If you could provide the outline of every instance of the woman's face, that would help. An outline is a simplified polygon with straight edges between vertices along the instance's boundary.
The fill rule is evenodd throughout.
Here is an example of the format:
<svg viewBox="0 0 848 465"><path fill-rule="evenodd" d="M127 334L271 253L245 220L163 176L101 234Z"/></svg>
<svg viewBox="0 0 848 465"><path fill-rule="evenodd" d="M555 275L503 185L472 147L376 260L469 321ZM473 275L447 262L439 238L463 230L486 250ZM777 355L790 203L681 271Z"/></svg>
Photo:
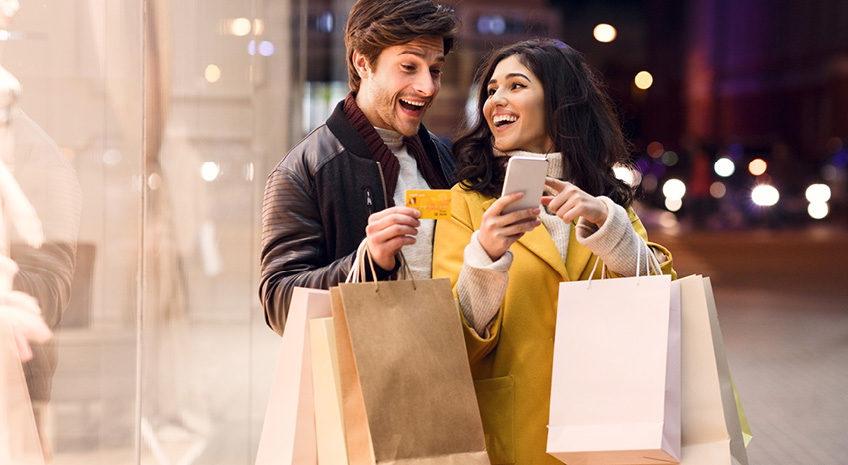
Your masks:
<svg viewBox="0 0 848 465"><path fill-rule="evenodd" d="M513 55L504 59L497 64L491 78L487 84L487 98L483 107L483 113L495 141L495 147L500 151L522 150L537 153L545 153L553 149L552 141L546 130L546 119L544 103L544 90L539 79Z"/></svg>

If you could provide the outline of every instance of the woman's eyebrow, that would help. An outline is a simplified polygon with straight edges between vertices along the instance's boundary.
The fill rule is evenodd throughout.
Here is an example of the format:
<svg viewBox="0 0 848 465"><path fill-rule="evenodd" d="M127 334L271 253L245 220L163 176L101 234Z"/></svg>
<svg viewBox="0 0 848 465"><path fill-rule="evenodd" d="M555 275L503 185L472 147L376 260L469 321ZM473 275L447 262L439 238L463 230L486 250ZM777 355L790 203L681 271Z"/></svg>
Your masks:
<svg viewBox="0 0 848 465"><path fill-rule="evenodd" d="M527 76L521 73L508 73L505 78L508 79L515 77L520 77L528 81L531 81ZM495 78L492 78L488 83L488 85L496 84L497 82Z"/></svg>

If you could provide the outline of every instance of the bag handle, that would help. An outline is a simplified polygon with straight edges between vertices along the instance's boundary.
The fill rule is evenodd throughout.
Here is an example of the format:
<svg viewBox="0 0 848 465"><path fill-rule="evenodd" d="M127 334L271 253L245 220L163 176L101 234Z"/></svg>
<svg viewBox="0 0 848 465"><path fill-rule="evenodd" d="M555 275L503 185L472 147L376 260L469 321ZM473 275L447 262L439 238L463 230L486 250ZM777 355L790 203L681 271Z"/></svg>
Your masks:
<svg viewBox="0 0 848 465"><path fill-rule="evenodd" d="M367 240L363 240L360 244L357 249L355 258L347 277L344 283L361 283L366 282L365 277L367 276L365 268L365 262L367 261L371 271L371 275L375 284L375 292L379 291L379 282L376 278L376 271L374 263L367 246ZM400 260L401 264L400 270L401 274L400 278L404 280L408 280L412 281L413 289L417 290L416 284L407 260L400 249L396 255L396 259Z"/></svg>
<svg viewBox="0 0 848 465"><path fill-rule="evenodd" d="M648 260L648 269L647 275L650 276L652 267L654 272L657 275L662 275L661 268L658 260L655 255L651 253L650 248L644 240L640 238L640 242L644 247L646 251L646 260ZM641 246L637 248L637 261L636 270L637 286L639 281L641 266L641 252L642 248ZM591 287L591 282L595 273L600 257L596 257L596 259L587 281L587 289ZM603 263L601 273L601 279L605 279L608 275L606 263ZM652 260L647 259L648 255Z"/></svg>

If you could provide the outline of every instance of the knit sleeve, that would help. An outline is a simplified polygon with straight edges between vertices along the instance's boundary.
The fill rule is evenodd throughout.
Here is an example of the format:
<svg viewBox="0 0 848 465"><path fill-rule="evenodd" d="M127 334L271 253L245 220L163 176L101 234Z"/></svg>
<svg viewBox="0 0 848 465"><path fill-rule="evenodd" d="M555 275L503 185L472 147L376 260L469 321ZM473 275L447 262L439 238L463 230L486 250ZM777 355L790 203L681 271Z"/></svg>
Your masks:
<svg viewBox="0 0 848 465"><path fill-rule="evenodd" d="M492 261L478 240L478 230L472 234L469 244L464 248L464 260L457 281L457 295L463 315L471 327L482 337L487 337L488 326L497 314L506 292L509 277L508 272L513 260L513 255L509 250L496 261Z"/></svg>
<svg viewBox="0 0 848 465"><path fill-rule="evenodd" d="M604 262L610 271L620 276L636 276L637 262L640 269L639 274L644 275L648 273L648 266L651 259L645 255L646 248L662 263L668 260L661 251L646 246L646 242L634 229L631 225L629 215L624 208L606 197L600 197L608 207L609 214L607 219L600 228L585 219L580 218L576 227L577 241L587 247Z"/></svg>

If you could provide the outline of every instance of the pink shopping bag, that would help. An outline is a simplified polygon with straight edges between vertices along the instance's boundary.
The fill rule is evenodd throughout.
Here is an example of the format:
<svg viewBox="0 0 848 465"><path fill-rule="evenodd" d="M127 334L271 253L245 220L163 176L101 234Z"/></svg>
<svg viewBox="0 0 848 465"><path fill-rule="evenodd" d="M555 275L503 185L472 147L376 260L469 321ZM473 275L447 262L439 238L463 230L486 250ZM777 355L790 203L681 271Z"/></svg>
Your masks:
<svg viewBox="0 0 848 465"><path fill-rule="evenodd" d="M292 298L287 322L282 339L276 369L267 407L255 463L257 465L318 465L314 410L314 403L308 322L313 319L331 317L330 297L328 291L295 287Z"/></svg>

